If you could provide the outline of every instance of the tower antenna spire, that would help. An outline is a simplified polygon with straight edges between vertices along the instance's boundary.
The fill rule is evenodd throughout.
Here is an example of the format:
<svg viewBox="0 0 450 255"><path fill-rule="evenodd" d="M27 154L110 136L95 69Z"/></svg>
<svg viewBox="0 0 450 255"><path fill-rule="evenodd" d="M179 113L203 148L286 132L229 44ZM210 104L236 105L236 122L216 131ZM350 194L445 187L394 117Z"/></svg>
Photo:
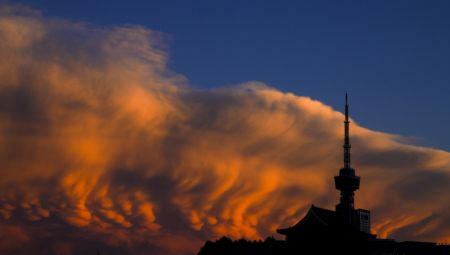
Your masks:
<svg viewBox="0 0 450 255"><path fill-rule="evenodd" d="M351 168L350 151L351 147L349 133L349 125L350 123L349 118L349 114L348 95L346 91L345 100L345 119L344 123L345 127L344 146L343 144L344 152L344 168Z"/></svg>
<svg viewBox="0 0 450 255"><path fill-rule="evenodd" d="M354 192L359 189L360 183L360 177L355 175L355 170L351 168L350 159L350 151L351 147L349 135L349 112L348 95L346 92L345 112L345 116L344 125L345 129L343 150L344 148L344 166L340 170L338 176L335 176L335 185L337 189L341 191L340 198L340 203L336 207L337 212L348 224L352 225L356 220L355 216L354 201Z"/></svg>

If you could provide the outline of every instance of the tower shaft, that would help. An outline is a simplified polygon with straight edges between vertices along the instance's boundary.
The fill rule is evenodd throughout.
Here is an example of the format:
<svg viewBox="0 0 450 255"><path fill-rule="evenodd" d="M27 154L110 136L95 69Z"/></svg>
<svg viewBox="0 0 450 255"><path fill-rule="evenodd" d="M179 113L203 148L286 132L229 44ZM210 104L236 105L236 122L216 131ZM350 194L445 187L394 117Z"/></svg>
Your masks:
<svg viewBox="0 0 450 255"><path fill-rule="evenodd" d="M338 205L336 205L336 211L342 218L348 224L352 225L355 213L354 204L354 191L359 190L360 181L360 177L355 175L355 170L351 168L350 155L350 150L351 146L350 144L349 125L350 123L349 118L349 114L348 97L346 93L345 113L344 130L344 143L343 147L344 151L344 166L339 170L339 175L334 177L335 181L335 185L336 189L340 190L340 201Z"/></svg>
<svg viewBox="0 0 450 255"><path fill-rule="evenodd" d="M343 144L344 152L344 168L350 168L351 161L350 156L350 150L351 148L349 134L349 127L350 121L349 121L348 102L348 97L346 93L345 115L345 119L344 124L345 128L344 139L344 146Z"/></svg>

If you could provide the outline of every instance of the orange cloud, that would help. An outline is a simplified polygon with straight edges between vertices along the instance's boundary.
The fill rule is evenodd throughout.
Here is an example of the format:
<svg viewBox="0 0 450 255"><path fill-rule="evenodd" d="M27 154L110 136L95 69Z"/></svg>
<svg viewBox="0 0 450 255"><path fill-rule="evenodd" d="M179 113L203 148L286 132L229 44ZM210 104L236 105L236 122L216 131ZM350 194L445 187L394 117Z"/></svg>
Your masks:
<svg viewBox="0 0 450 255"><path fill-rule="evenodd" d="M0 252L11 254L91 254L99 247L110 254L193 254L204 240L226 235L236 238L263 238L274 233L275 228L295 223L312 202L333 208L339 194L334 189L332 178L341 166L342 114L318 101L282 92L258 82L250 82L232 87L199 91L188 86L185 78L168 70L162 35L139 26L101 28L62 20L48 19L33 10L18 6L1 6L0 11L0 191ZM403 239L450 241L450 199L442 195L450 192L450 154L444 151L404 144L401 137L369 130L352 123L353 163L362 179L362 188L357 194L357 205L373 209L374 231L381 235Z"/></svg>

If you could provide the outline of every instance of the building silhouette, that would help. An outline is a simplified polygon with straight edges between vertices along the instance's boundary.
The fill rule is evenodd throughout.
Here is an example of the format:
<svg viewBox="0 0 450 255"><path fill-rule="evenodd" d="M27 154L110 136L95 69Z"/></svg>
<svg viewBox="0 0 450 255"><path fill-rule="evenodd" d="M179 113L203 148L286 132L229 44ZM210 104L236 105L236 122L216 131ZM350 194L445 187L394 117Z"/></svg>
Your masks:
<svg viewBox="0 0 450 255"><path fill-rule="evenodd" d="M368 209L355 209L354 197L356 192L360 187L360 178L351 166L351 155L349 110L348 97L346 93L345 102L344 136L343 153L343 166L339 171L339 175L334 177L336 189L340 191L340 199L334 211L312 205L304 217L297 223L291 227L277 229L278 233L285 236L285 240L277 240L273 238L268 238L264 241L248 241L243 239L236 241L223 237L215 242L207 241L198 255L233 255L244 254L248 255L289 254L347 254L362 255L366 254L377 255L450 255L450 245L438 245L432 242L422 242L414 241L400 242L390 239L381 239L371 232L371 215Z"/></svg>
<svg viewBox="0 0 450 255"><path fill-rule="evenodd" d="M343 237L360 240L373 239L377 236L370 234L370 211L363 209L354 209L354 192L360 188L360 177L356 175L355 170L351 167L350 140L350 129L348 98L346 94L344 130L344 162L343 167L339 170L339 175L334 177L336 189L340 191L340 200L336 207L335 211L328 210L318 207L312 206L303 219L293 226L286 228L277 230L278 233L286 236L287 241L302 241L311 242L321 236L321 240L325 237L334 239Z"/></svg>

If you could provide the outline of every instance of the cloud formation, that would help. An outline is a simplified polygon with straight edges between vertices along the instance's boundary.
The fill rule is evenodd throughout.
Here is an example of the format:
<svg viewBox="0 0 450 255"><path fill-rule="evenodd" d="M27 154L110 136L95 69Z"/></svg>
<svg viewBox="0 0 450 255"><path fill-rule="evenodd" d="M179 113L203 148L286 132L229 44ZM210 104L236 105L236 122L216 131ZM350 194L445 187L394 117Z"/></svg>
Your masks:
<svg viewBox="0 0 450 255"><path fill-rule="evenodd" d="M274 234L275 229L295 223L313 202L332 209L338 198L332 178L341 166L343 117L340 112L310 98L282 92L258 82L249 82L231 87L203 90L192 88L186 78L168 70L163 34L138 26L100 28L87 24L43 17L38 11L21 6L3 5L0 9L0 254L93 254L98 247L109 254L194 254L204 241L224 235L257 239ZM363 128L352 122L353 164L362 178L362 189L357 192L356 206L372 209L375 232L383 237L440 241L450 241L450 197L444 194L450 194L450 156L448 152L405 144L400 137Z"/></svg>

